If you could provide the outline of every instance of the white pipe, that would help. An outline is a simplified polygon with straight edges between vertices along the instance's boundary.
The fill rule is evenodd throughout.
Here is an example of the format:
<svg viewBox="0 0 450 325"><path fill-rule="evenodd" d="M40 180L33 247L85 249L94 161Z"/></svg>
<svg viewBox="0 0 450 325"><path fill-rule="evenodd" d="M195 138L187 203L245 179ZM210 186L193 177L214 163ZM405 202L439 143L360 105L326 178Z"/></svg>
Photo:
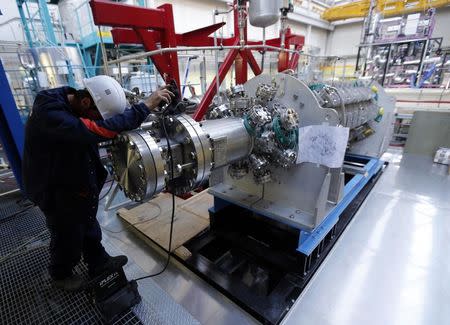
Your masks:
<svg viewBox="0 0 450 325"><path fill-rule="evenodd" d="M322 56L315 56L304 53L302 51L298 51L290 49L267 45L247 45L243 46L209 46L189 47L163 48L142 53L135 54L129 55L124 56L119 59L108 61L108 64L115 64L132 60L145 58L156 55L159 55L170 52L187 51L201 51L214 50L218 51L221 50L244 49L255 49L272 50L281 52L298 53L305 56L311 57L315 57L319 58ZM332 58L331 56L326 58Z"/></svg>
<svg viewBox="0 0 450 325"><path fill-rule="evenodd" d="M101 52L103 60L104 72L107 75L109 75L109 70L107 57L106 50L101 31L100 26L98 26L98 33L100 38L101 44ZM120 63L119 61L118 63Z"/></svg>
<svg viewBox="0 0 450 325"><path fill-rule="evenodd" d="M264 69L264 63L265 55L265 51L262 51L261 62L261 70L263 73ZM263 37L262 42L263 46L266 46L266 27L264 27L262 31L263 31Z"/></svg>
<svg viewBox="0 0 450 325"><path fill-rule="evenodd" d="M219 93L220 95L220 89L219 72L218 53L216 50L215 55L215 59L216 85L216 97L219 98L220 98ZM220 14L219 13L217 9L213 11L213 24L216 24L216 15ZM214 46L217 47L217 32L215 29L214 34ZM205 68L206 70L206 65Z"/></svg>
<svg viewBox="0 0 450 325"><path fill-rule="evenodd" d="M220 98L219 93L220 95L220 89L219 68L219 64L218 53L216 50L215 55L215 69L216 77L215 75L216 83L216 94L217 98ZM232 7L228 10L224 11L220 11L217 9L213 10L213 23L215 26L216 22L216 16L219 15L227 14L232 11L235 7ZM217 47L217 30L215 30L214 33L214 46ZM206 71L206 64L204 67Z"/></svg>

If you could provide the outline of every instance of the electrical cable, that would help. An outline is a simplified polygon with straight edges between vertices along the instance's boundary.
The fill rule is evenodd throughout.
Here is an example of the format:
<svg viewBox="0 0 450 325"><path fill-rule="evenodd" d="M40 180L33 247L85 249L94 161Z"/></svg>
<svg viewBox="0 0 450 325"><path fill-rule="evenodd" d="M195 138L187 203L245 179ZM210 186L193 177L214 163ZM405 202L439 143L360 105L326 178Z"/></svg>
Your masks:
<svg viewBox="0 0 450 325"><path fill-rule="evenodd" d="M103 200L110 192L113 186L114 182L114 180L109 181L111 182L111 184L108 190L103 196L99 198L99 201Z"/></svg>
<svg viewBox="0 0 450 325"><path fill-rule="evenodd" d="M134 281L138 281L149 278L157 276L163 273L167 268L170 262L171 256L172 241L173 233L173 227L175 216L175 193L173 188L172 190L172 207L171 220L169 238L168 253L166 261L162 269L156 273L148 275L134 279ZM166 128L164 116L162 119L162 125L164 133L166 138L167 144L167 150L169 157L170 171L170 175L169 184L173 181L174 177L174 165L172 153L168 133Z"/></svg>

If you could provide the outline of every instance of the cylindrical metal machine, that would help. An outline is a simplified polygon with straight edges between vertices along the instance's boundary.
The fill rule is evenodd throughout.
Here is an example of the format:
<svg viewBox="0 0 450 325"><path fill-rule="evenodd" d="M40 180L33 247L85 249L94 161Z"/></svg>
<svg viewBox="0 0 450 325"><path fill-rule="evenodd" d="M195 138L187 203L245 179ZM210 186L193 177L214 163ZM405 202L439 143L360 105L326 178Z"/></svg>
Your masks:
<svg viewBox="0 0 450 325"><path fill-rule="evenodd" d="M201 123L203 131L209 135L213 151L213 158L214 168L218 168L242 159L250 154L252 146L252 140L247 131L241 118L225 118L227 119L206 120Z"/></svg>
<svg viewBox="0 0 450 325"><path fill-rule="evenodd" d="M185 115L163 117L143 124L140 129L122 133L114 142L110 149L116 179L124 191L125 195L136 201L141 201L152 197L160 192L168 185L177 193L185 193L208 180L211 170L244 158L250 153L252 146L252 140L240 118L231 118L220 121L214 120L205 121L201 123L196 122L190 117ZM168 184L171 175L171 169L167 146L170 145L174 167L172 183Z"/></svg>
<svg viewBox="0 0 450 325"><path fill-rule="evenodd" d="M337 204L340 199L344 178L341 168L329 168L316 163L298 162L300 128L323 125L349 128L347 152L363 155L380 156L386 147L390 120L382 117L384 112L391 114L394 106L391 98L375 83L367 84L356 82L327 84L323 83L307 84L288 74L278 74L274 76L260 75L250 80L244 85L234 86L227 94L227 101L216 107L212 107L208 115L211 119L197 122L187 115L164 116L160 115L153 116L137 130L122 133L110 148L116 179L128 197L136 201L147 200L166 188L178 194L185 193L208 181L212 173L214 180L209 191L216 196L274 218L284 220L293 226L311 228L318 224L332 202ZM174 167L172 178L171 161Z"/></svg>

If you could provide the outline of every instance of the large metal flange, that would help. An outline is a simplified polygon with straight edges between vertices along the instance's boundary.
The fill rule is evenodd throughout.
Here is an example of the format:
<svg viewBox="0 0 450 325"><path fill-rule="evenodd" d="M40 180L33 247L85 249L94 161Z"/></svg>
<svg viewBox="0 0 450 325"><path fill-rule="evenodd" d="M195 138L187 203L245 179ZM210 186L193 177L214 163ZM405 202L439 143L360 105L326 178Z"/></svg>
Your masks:
<svg viewBox="0 0 450 325"><path fill-rule="evenodd" d="M142 131L137 131L139 135L143 138L148 149L145 151L151 159L146 160L144 165L146 174L147 184L147 192L145 195L145 199L149 199L160 192L165 188L165 162L162 157L160 149L158 145L154 139L148 132Z"/></svg>
<svg viewBox="0 0 450 325"><path fill-rule="evenodd" d="M194 155L197 162L197 167L194 176L192 187L198 186L203 182L207 180L211 172L212 164L212 151L211 142L208 135L204 132L199 123L194 120L188 115L181 115L176 118L180 123L183 127L185 132L187 132L187 135L191 142Z"/></svg>
<svg viewBox="0 0 450 325"><path fill-rule="evenodd" d="M139 130L122 133L116 141L111 151L113 164L116 175L116 180L123 189L126 196L135 201L141 201L152 197L163 189L165 185L164 178L164 165L159 148L156 142L146 131Z"/></svg>

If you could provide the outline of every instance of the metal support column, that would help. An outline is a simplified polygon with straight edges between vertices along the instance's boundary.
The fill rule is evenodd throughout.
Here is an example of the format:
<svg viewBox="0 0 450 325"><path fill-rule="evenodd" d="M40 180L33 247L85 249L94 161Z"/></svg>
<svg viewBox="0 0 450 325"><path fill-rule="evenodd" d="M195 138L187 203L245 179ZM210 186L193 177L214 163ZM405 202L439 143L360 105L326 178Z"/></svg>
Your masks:
<svg viewBox="0 0 450 325"><path fill-rule="evenodd" d="M53 23L49 12L48 7L46 0L38 0L38 3L41 21L42 26L43 26L46 39L50 44L54 45L58 45L57 39L53 28Z"/></svg>
<svg viewBox="0 0 450 325"><path fill-rule="evenodd" d="M22 23L25 34L29 47L33 47L33 39L27 23L27 19L24 12L23 7L23 1L19 0L17 0L17 5L19 13Z"/></svg>
<svg viewBox="0 0 450 325"><path fill-rule="evenodd" d="M386 61L385 65L382 79L381 84L383 87L385 82L386 76L387 72L388 74L389 64L391 63L389 63L391 55L391 50L392 44L389 44L388 47L388 52L386 57Z"/></svg>
<svg viewBox="0 0 450 325"><path fill-rule="evenodd" d="M0 94L1 92L0 101L0 139L7 156L10 165L17 181L17 182L22 190L22 171L21 167L24 141L24 127L21 119L11 90L8 81L2 62L0 59Z"/></svg>

